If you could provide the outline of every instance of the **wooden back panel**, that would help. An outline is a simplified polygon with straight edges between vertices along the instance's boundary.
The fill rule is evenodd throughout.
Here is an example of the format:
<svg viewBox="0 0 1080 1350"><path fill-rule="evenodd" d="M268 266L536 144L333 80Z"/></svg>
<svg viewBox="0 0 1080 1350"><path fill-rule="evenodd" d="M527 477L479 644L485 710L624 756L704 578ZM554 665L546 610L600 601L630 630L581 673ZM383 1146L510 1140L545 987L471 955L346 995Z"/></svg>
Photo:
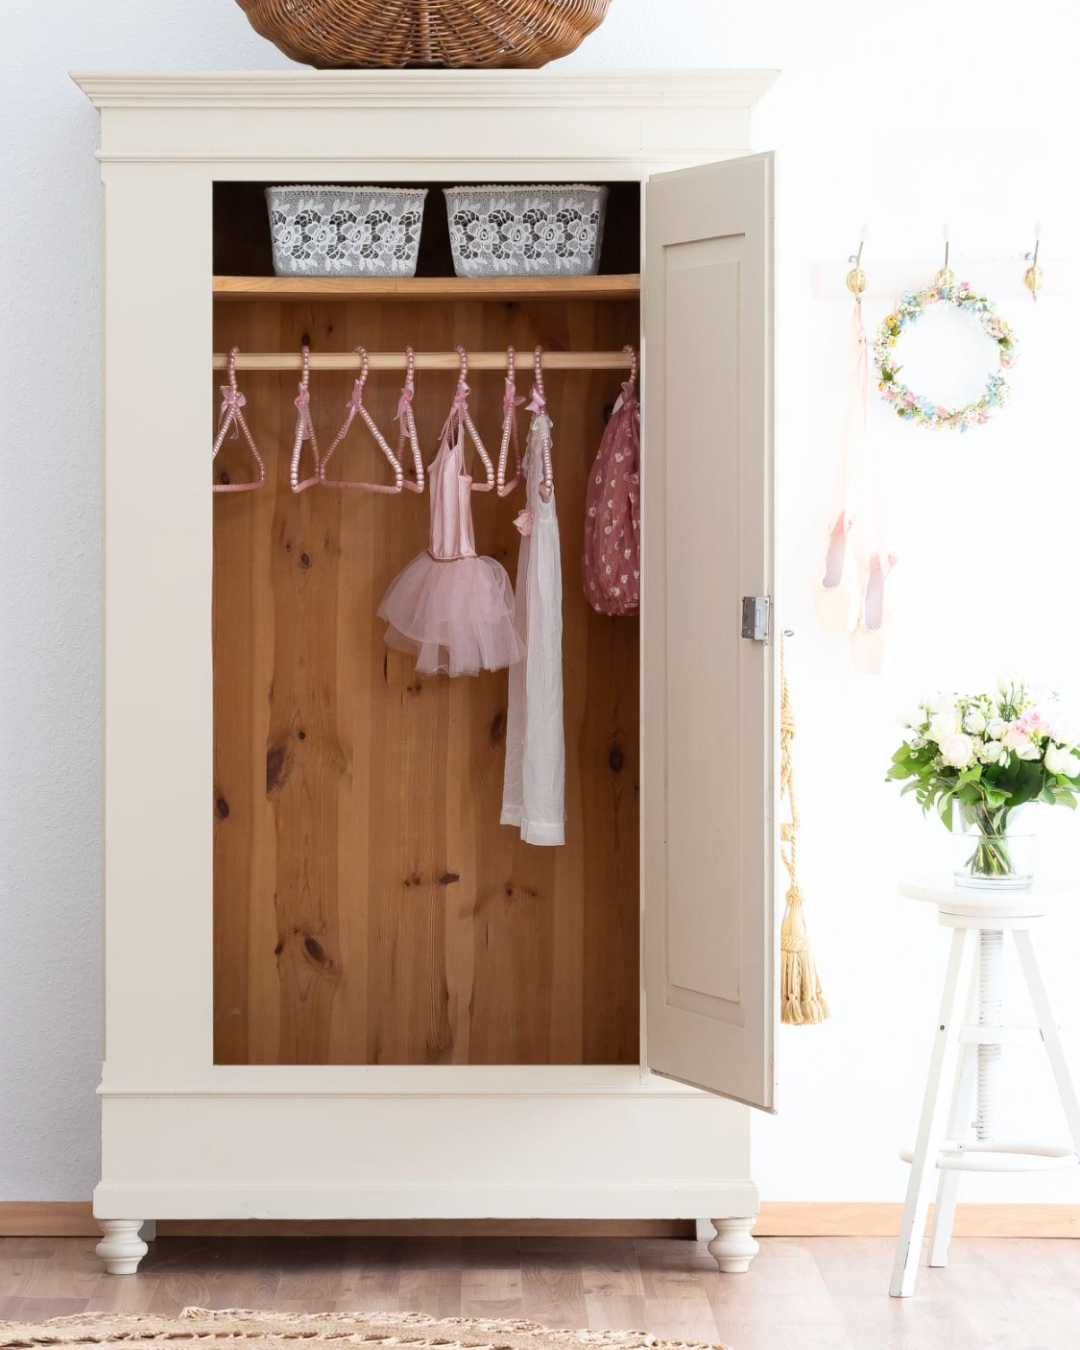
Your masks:
<svg viewBox="0 0 1080 1350"><path fill-rule="evenodd" d="M249 421L269 469L264 490L215 498L214 555L215 1062L226 1064L532 1064L633 1063L639 1059L639 670L637 621L597 617L581 594L580 555L586 481L619 380L606 373L560 372L548 379L564 572L564 653L568 823L565 848L530 848L500 822L507 698L507 672L456 679L418 676L409 657L387 650L376 610L391 579L427 543L428 498L312 489L296 497L288 487L295 375L243 374ZM637 303L575 301L504 305L468 303L228 303L215 307L215 349L287 350L309 332L315 349L424 349L530 347L610 349L637 339ZM478 546L516 576L521 490L513 496L473 495ZM428 462L455 382L442 372L417 375L416 415ZM313 417L324 449L341 423L352 376L320 373L312 377ZM473 413L492 450L498 445L501 375L471 375ZM334 463L340 475L372 477L387 467L359 422ZM367 402L387 438L396 443L397 374L370 378ZM241 442L229 439L213 471L237 481L247 470Z"/></svg>

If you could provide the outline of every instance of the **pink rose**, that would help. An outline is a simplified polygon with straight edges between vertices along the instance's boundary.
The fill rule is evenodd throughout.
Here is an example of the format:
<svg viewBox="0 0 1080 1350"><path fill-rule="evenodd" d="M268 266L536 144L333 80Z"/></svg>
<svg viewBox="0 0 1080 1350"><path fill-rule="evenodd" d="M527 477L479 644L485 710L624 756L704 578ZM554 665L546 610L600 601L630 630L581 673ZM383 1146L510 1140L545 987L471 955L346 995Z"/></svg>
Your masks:
<svg viewBox="0 0 1080 1350"><path fill-rule="evenodd" d="M974 757L974 746L971 737L962 733L957 733L946 738L940 745L940 750L942 758L946 764L959 769L965 769L970 765Z"/></svg>
<svg viewBox="0 0 1080 1350"><path fill-rule="evenodd" d="M1018 720L1010 724L1001 741L1009 748L1016 750L1028 743L1030 739L1028 732L1021 725Z"/></svg>

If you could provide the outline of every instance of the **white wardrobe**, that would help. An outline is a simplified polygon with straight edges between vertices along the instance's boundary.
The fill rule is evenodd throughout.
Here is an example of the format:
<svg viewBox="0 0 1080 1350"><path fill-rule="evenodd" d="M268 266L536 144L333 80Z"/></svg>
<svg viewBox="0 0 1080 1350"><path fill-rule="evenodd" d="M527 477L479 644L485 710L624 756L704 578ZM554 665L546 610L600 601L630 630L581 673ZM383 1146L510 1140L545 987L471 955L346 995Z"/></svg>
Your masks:
<svg viewBox="0 0 1080 1350"><path fill-rule="evenodd" d="M746 1270L759 1199L749 1171L749 1107L774 1109L776 692L773 634L773 162L749 153L751 110L773 73L292 72L75 76L103 118L105 387L105 1017L102 1178L93 1198L109 1270L133 1272L145 1251L140 1224L165 1219L713 1219L720 1269ZM355 345L374 353L545 351L563 554L568 818L565 848L532 849L499 822L507 672L466 680L418 677L407 657L386 650L375 611L389 577L425 543L427 499L288 488L299 348L306 338L314 357L311 413L324 446L342 420ZM462 183L605 183L611 194L597 277L466 280L452 276L441 188ZM272 277L263 187L277 183L416 184L429 187L418 276L386 281ZM615 356L626 342L641 351L643 590L640 619L605 619L585 604L579 573L585 483L622 375ZM232 346L268 481L258 492L212 495L211 481L244 472L239 441L209 456L224 377L211 364ZM476 501L477 545L516 571L516 499ZM419 368L415 409L427 460L453 388L453 371ZM502 374L477 368L471 404L482 433L497 443ZM392 441L400 376L374 366L366 402ZM558 353L611 353L588 367L559 368ZM370 471L375 447L357 436L349 464Z"/></svg>

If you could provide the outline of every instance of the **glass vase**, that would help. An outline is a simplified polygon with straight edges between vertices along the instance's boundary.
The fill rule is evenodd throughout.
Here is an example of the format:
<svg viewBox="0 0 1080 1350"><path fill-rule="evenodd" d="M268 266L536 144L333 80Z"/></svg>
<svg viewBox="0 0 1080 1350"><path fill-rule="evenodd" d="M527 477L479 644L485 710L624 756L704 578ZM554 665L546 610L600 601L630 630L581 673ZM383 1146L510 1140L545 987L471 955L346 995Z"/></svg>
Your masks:
<svg viewBox="0 0 1080 1350"><path fill-rule="evenodd" d="M994 814L981 807L968 807L957 804L953 812L953 866L954 884L958 887L992 890L1025 890L1034 884L1035 834L1031 813L1026 807L1018 807L999 816L995 825Z"/></svg>

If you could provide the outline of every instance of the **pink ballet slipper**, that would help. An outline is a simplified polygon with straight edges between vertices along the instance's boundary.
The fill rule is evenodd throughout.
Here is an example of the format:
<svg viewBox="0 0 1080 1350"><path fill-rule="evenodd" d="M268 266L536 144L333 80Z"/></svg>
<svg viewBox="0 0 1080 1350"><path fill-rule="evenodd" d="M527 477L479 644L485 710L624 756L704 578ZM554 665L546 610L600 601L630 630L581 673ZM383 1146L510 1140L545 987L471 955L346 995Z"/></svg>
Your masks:
<svg viewBox="0 0 1080 1350"><path fill-rule="evenodd" d="M890 554L883 560L879 554L870 557L865 576L865 586L861 614L856 627L850 636L850 649L853 662L858 673L874 675L884 673L890 663L895 645L894 602L895 582L885 587L897 565L897 558Z"/></svg>
<svg viewBox="0 0 1080 1350"><path fill-rule="evenodd" d="M814 590L815 609L822 631L835 633L852 633L858 624L862 599L858 560L853 543L853 520L843 512L838 518L828 538L823 568Z"/></svg>

